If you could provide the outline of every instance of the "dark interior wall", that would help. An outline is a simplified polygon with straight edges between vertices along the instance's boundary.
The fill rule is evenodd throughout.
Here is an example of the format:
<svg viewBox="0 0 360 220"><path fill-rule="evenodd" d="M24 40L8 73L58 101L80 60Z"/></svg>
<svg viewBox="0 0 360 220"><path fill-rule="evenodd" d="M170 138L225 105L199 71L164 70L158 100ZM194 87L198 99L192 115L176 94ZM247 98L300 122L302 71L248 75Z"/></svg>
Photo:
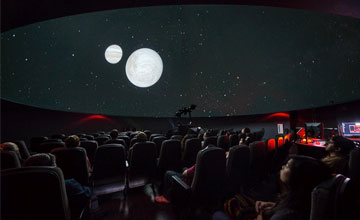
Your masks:
<svg viewBox="0 0 360 220"><path fill-rule="evenodd" d="M54 134L65 133L63 134L92 133L98 131L108 131L114 128L121 130L135 128L139 130L150 129L154 133L165 133L169 130L174 128L179 124L189 124L189 118L154 118L132 117L106 116L93 115L58 111L44 109L27 106L3 100L1 100L1 141L3 142L8 140L21 139L28 142L30 137L39 136L50 136ZM265 137L274 137L277 133L277 124L281 123L284 124L284 128L289 128L289 117L272 116L268 114L266 115L240 116L234 117L202 118L192 118L192 125L196 127L223 129L233 128L235 130L240 130L244 127L248 127L253 131L257 131L264 127L266 131Z"/></svg>
<svg viewBox="0 0 360 220"><path fill-rule="evenodd" d="M114 128L121 130L129 128L135 128L139 130L150 129L154 133L164 133L173 128L178 124L185 124L189 123L189 118L150 118L134 117L102 116L49 110L32 107L1 100L1 142L17 139L21 139L29 143L30 137L39 136L50 136L54 134L65 133L63 134L90 133L98 131L108 131ZM276 114L253 115L232 117L202 118L192 118L192 125L196 127L224 129L232 128L237 131L244 127L248 127L253 131L257 131L263 128L266 130L264 138L270 138L277 135L277 124L283 124L285 129L290 127L290 122L296 126L300 127L307 122L323 122L325 127L337 127L338 123L345 122L360 121L360 101L306 110L300 110L288 113Z"/></svg>

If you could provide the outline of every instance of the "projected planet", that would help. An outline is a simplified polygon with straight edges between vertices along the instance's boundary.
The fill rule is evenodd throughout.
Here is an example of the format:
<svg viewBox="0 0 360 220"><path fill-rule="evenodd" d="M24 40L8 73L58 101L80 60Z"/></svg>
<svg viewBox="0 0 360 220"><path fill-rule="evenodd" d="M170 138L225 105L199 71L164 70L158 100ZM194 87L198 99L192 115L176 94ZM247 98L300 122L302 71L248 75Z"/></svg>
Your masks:
<svg viewBox="0 0 360 220"><path fill-rule="evenodd" d="M122 51L121 47L117 45L111 45L106 49L105 54L105 58L109 63L114 64L118 63L121 60L123 52Z"/></svg>
<svg viewBox="0 0 360 220"><path fill-rule="evenodd" d="M162 74L163 68L163 63L161 58L159 54L153 50L148 48L142 48L133 52L128 59L126 63L126 67L125 68L127 77L131 83L138 87L143 87L141 88L149 87L155 84L160 78Z"/></svg>

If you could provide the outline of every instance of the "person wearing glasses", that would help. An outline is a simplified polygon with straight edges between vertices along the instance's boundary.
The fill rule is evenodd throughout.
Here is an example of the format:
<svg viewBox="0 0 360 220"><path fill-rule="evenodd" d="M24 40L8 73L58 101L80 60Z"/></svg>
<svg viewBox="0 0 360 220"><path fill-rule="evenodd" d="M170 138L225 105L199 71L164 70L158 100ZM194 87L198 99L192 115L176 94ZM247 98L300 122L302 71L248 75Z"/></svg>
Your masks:
<svg viewBox="0 0 360 220"><path fill-rule="evenodd" d="M341 174L346 175L348 167L349 155L352 150L356 147L354 143L350 140L342 136L334 136L327 142L325 150L327 151L328 155L324 158L322 160L325 164L329 166L333 173Z"/></svg>

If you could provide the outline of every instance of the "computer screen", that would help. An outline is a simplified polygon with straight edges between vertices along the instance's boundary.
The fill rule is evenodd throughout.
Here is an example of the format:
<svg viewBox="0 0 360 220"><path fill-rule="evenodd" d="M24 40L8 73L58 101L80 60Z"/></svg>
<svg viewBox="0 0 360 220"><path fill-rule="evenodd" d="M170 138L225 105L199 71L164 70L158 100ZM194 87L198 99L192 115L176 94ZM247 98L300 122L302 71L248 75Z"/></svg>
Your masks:
<svg viewBox="0 0 360 220"><path fill-rule="evenodd" d="M343 136L348 137L353 137L360 136L360 122L344 122L342 123L341 124L341 131L342 129Z"/></svg>

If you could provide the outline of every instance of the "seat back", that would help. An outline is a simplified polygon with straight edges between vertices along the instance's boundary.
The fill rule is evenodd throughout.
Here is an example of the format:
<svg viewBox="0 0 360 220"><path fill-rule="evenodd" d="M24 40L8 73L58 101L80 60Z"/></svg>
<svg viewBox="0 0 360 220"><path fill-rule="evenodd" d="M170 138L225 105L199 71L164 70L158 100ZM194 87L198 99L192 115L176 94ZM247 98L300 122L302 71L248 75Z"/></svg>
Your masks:
<svg viewBox="0 0 360 220"><path fill-rule="evenodd" d="M351 180L355 184L360 184L360 149L357 147L350 152L349 156L349 160L348 171L347 175Z"/></svg>
<svg viewBox="0 0 360 220"><path fill-rule="evenodd" d="M130 149L130 138L128 136L124 135L120 135L116 138L119 139L121 139L125 141L126 145L124 145L128 151L129 147Z"/></svg>
<svg viewBox="0 0 360 220"><path fill-rule="evenodd" d="M126 142L122 139L110 139L112 140L105 141L104 144L120 144L124 146L125 147L126 146Z"/></svg>
<svg viewBox="0 0 360 220"><path fill-rule="evenodd" d="M80 143L80 147L84 148L86 151L86 153L88 157L92 166L94 163L96 149L98 148L98 143L96 141L92 140L89 140L85 141L81 141Z"/></svg>
<svg viewBox="0 0 360 220"><path fill-rule="evenodd" d="M94 140L97 141L97 142L99 146L105 143L106 141L110 140L110 138L106 136L101 136L99 137L95 137Z"/></svg>
<svg viewBox="0 0 360 220"><path fill-rule="evenodd" d="M107 144L98 147L95 154L94 169L94 180L95 182L102 179L125 175L126 169L125 147L120 144Z"/></svg>
<svg viewBox="0 0 360 220"><path fill-rule="evenodd" d="M180 140L181 141L183 137L182 135L173 135L169 138L172 139Z"/></svg>
<svg viewBox="0 0 360 220"><path fill-rule="evenodd" d="M198 153L201 149L201 143L200 139L196 138L192 138L185 141L185 146L182 158L183 164L183 166L190 168L191 167L195 164L197 155Z"/></svg>
<svg viewBox="0 0 360 220"><path fill-rule="evenodd" d="M211 137L207 137L204 139L203 148L205 148L210 145L211 145L217 146L217 136L209 136Z"/></svg>
<svg viewBox="0 0 360 220"><path fill-rule="evenodd" d="M48 142L44 143L40 144L40 145L37 151L35 152L40 153L47 153L52 152L50 151L56 148L61 148L65 147L65 143L63 142Z"/></svg>
<svg viewBox="0 0 360 220"><path fill-rule="evenodd" d="M168 170L172 170L177 172L181 172L181 164L182 166L181 157L181 144L179 140L173 139L169 139L171 140L166 140L162 142L160 154L158 162L158 169L159 177L162 178L164 173Z"/></svg>
<svg viewBox="0 0 360 220"><path fill-rule="evenodd" d="M321 183L313 189L311 196L311 205L310 220L326 220L349 219L355 219L359 215L355 212L354 205L355 201L347 200L352 197L345 195L349 193L348 188L350 184L350 179L340 174L338 174ZM348 210L350 206L351 210Z"/></svg>
<svg viewBox="0 0 360 220"><path fill-rule="evenodd" d="M129 188L133 188L144 185L152 180L156 167L156 147L154 142L147 141L145 142L139 142L134 145L131 150L129 161L129 170L128 174L129 180Z"/></svg>
<svg viewBox="0 0 360 220"><path fill-rule="evenodd" d="M41 219L64 220L70 220L70 211L67 198L63 174L59 167L25 167L24 168L12 169L1 171L1 219Z"/></svg>
<svg viewBox="0 0 360 220"><path fill-rule="evenodd" d="M266 170L267 172L266 165L266 147L265 142L261 141L258 141L251 143L249 147L250 149L250 168L249 179L251 183L254 183L263 180L266 175Z"/></svg>
<svg viewBox="0 0 360 220"><path fill-rule="evenodd" d="M83 186L89 186L89 173L88 166L86 158L86 150L80 147L75 147L77 148L57 148L52 150L51 153L55 155L56 157L56 163L59 168L61 168L62 171L65 179L69 179L73 178L77 181Z"/></svg>
<svg viewBox="0 0 360 220"><path fill-rule="evenodd" d="M42 143L49 138L45 137L46 136L40 136L38 137L32 137L30 140L30 145L31 151L36 152L38 152L38 149L41 143Z"/></svg>
<svg viewBox="0 0 360 220"><path fill-rule="evenodd" d="M242 187L246 186L248 178L248 175L250 163L250 148L246 145L237 145L230 148L228 157L227 162L226 170L229 181L228 180L229 183L230 191L234 193L240 193L242 188Z"/></svg>
<svg viewBox="0 0 360 220"><path fill-rule="evenodd" d="M211 203L217 200L223 191L224 184L226 175L226 161L225 152L223 149L216 147L209 147L200 151L197 155L196 165L195 170L194 178L191 185L191 189L196 199L203 203Z"/></svg>
<svg viewBox="0 0 360 220"><path fill-rule="evenodd" d="M158 136L154 137L152 141L155 143L157 151L157 153L156 157L159 157L160 156L160 152L163 141L167 140L167 138L163 136Z"/></svg>
<svg viewBox="0 0 360 220"><path fill-rule="evenodd" d="M230 150L229 149L229 144L226 139L227 137L224 135L222 135L218 137L217 140L217 145L215 145L225 150L226 151Z"/></svg>
<svg viewBox="0 0 360 220"><path fill-rule="evenodd" d="M101 146L97 148L95 156L94 169L93 173L94 185L94 194L99 195L106 194L124 190L126 186L126 166L125 147L120 144L107 144Z"/></svg>
<svg viewBox="0 0 360 220"><path fill-rule="evenodd" d="M0 151L0 155L1 169L2 170L14 168L20 168L21 166L20 161L16 152L10 151Z"/></svg>
<svg viewBox="0 0 360 220"><path fill-rule="evenodd" d="M94 140L94 136L90 135L86 135L83 137L89 140Z"/></svg>
<svg viewBox="0 0 360 220"><path fill-rule="evenodd" d="M236 134L231 134L229 137L229 147L231 147L239 144L239 136Z"/></svg>
<svg viewBox="0 0 360 220"><path fill-rule="evenodd" d="M158 136L165 136L162 134L151 134L149 138L150 141L153 141L154 138Z"/></svg>
<svg viewBox="0 0 360 220"><path fill-rule="evenodd" d="M14 143L18 146L21 158L24 160L26 160L30 155L29 151L24 141L22 140L17 140L12 142Z"/></svg>

